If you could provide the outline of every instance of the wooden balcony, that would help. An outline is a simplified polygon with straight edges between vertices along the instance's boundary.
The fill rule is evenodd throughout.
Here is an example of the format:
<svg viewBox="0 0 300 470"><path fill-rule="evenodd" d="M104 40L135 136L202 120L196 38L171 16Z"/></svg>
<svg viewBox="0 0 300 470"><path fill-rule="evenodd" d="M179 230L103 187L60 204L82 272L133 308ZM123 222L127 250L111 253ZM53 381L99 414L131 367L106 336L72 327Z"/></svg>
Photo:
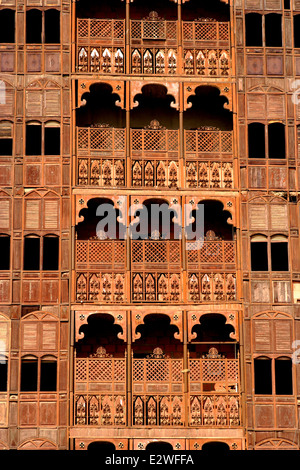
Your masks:
<svg viewBox="0 0 300 470"><path fill-rule="evenodd" d="M214 159L218 160L231 161L233 157L233 131L223 131L214 127L203 127L196 130L184 130L184 145L186 158L195 159Z"/></svg>
<svg viewBox="0 0 300 470"><path fill-rule="evenodd" d="M125 269L126 258L125 249L125 241L121 240L101 240L97 239L83 240L76 240L76 269L83 269L116 270L116 271Z"/></svg>
<svg viewBox="0 0 300 470"><path fill-rule="evenodd" d="M229 22L221 22L205 20L201 20L197 21L182 21L182 35L183 45L186 47L199 47L204 46L208 47L211 44L212 48L221 47L229 47L230 35L230 27Z"/></svg>
<svg viewBox="0 0 300 470"><path fill-rule="evenodd" d="M75 425L122 426L126 424L126 364L124 358L102 357L90 357L88 358L76 358L75 363Z"/></svg>
<svg viewBox="0 0 300 470"><path fill-rule="evenodd" d="M132 400L132 426L184 426L199 427L237 427L241 424L240 409L239 380L239 359L228 359L220 357L214 359L206 357L199 359L189 359L188 368L189 393L184 393L183 369L183 358L170 358L161 354L154 354L142 359L132 358L132 371L131 384L132 396L126 394L127 390L126 379L126 359L110 357L107 353L104 357L90 358L76 358L75 363L75 425L83 426L88 425L119 426L128 425L126 414L126 395ZM184 415L186 409L190 410L188 416Z"/></svg>
<svg viewBox="0 0 300 470"><path fill-rule="evenodd" d="M235 257L236 247L235 241L231 241L217 240L211 241L205 240L201 246L196 242L188 241L186 242L187 252L187 259L188 269L203 269L204 271L208 269L212 270L219 269L229 270L230 269L235 269L236 261Z"/></svg>
<svg viewBox="0 0 300 470"><path fill-rule="evenodd" d="M133 269L138 270L146 269L150 271L160 269L179 270L181 263L181 241L167 240L131 240L131 261Z"/></svg>

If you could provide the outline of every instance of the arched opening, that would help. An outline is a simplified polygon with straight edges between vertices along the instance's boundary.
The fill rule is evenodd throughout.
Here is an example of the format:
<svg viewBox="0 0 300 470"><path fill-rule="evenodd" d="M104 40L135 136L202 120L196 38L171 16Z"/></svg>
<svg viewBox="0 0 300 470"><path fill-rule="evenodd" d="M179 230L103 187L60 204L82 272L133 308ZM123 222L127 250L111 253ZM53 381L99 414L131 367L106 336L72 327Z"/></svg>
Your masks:
<svg viewBox="0 0 300 470"><path fill-rule="evenodd" d="M268 271L268 238L264 235L259 234L251 236L251 271Z"/></svg>
<svg viewBox="0 0 300 470"><path fill-rule="evenodd" d="M44 14L44 38L46 44L59 44L60 42L60 11L55 9L47 9Z"/></svg>
<svg viewBox="0 0 300 470"><path fill-rule="evenodd" d="M133 108L131 112L131 128L142 128L148 125L153 120L158 120L162 126L168 129L178 129L179 115L178 111L171 107L171 103L176 102L173 96L169 94L167 89L165 86L156 84L149 84L142 87L142 92L135 96L135 102L138 102L138 106Z"/></svg>
<svg viewBox="0 0 300 470"><path fill-rule="evenodd" d="M294 15L294 29L293 27L294 33L294 46L295 48L299 48L300 46L300 14L296 15Z"/></svg>
<svg viewBox="0 0 300 470"><path fill-rule="evenodd" d="M174 334L178 332L178 328L171 324L170 316L161 314L149 314L144 319L144 323L137 327L136 332L141 334L140 338L136 340L133 346L134 358L145 358L153 353L154 348L160 348L163 355L168 354L172 355L172 357L182 357L182 344L179 340L174 338Z"/></svg>
<svg viewBox="0 0 300 470"><path fill-rule="evenodd" d="M36 270L40 270L40 237L37 235L29 235L24 238L24 246L23 269L29 271Z"/></svg>
<svg viewBox="0 0 300 470"><path fill-rule="evenodd" d="M38 358L34 356L26 356L21 359L21 378L20 391L38 391Z"/></svg>
<svg viewBox="0 0 300 470"><path fill-rule="evenodd" d="M41 44L42 42L42 14L43 14L41 10L33 9L31 9L26 12L26 43L29 44Z"/></svg>
<svg viewBox="0 0 300 470"><path fill-rule="evenodd" d="M162 199L157 198L147 199L143 204L143 208L136 211L135 216L139 218L137 222L131 226L131 239L149 239L153 240L166 239L178 239L181 234L181 229L179 225L174 223L174 219L177 215L175 210L170 208L168 202Z"/></svg>
<svg viewBox="0 0 300 470"><path fill-rule="evenodd" d="M275 13L271 13L266 15L265 16L265 43L266 47L282 47L282 15Z"/></svg>
<svg viewBox="0 0 300 470"><path fill-rule="evenodd" d="M235 342L230 336L230 334L235 332L233 326L229 324L226 324L226 317L220 314L206 314L201 317L200 324L194 326L192 331L196 333L197 335L196 339L193 341L213 344L221 342Z"/></svg>
<svg viewBox="0 0 300 470"><path fill-rule="evenodd" d="M268 154L269 158L273 158L275 159L279 158L284 159L286 156L285 132L285 127L283 123L275 122L268 125Z"/></svg>
<svg viewBox="0 0 300 470"><path fill-rule="evenodd" d="M148 443L145 450L147 451L159 455L157 454L172 453L173 451L173 447L170 443L166 442L159 441L157 442L152 442Z"/></svg>
<svg viewBox="0 0 300 470"><path fill-rule="evenodd" d="M114 318L108 314L93 314L89 316L87 323L80 328L80 332L85 336L76 343L76 357L88 357L93 354L97 353L98 348L105 348L106 353L102 349L102 353L107 354L112 354L116 357L124 357L125 348L124 341L118 338L118 334L123 332L120 325L116 324ZM99 349L98 354L101 353Z"/></svg>
<svg viewBox="0 0 300 470"><path fill-rule="evenodd" d="M41 357L40 376L40 391L48 392L57 391L57 358L53 356L50 355Z"/></svg>
<svg viewBox="0 0 300 470"><path fill-rule="evenodd" d="M4 392L7 391L7 387L8 371L8 357L3 354L0 354L0 392Z"/></svg>
<svg viewBox="0 0 300 470"><path fill-rule="evenodd" d="M230 451L229 445L223 442L206 442L202 447L202 451L216 454L223 453Z"/></svg>
<svg viewBox="0 0 300 470"><path fill-rule="evenodd" d="M8 121L3 121L1 122L0 123L0 156L12 156L13 148L13 124ZM1 96L1 90L2 92L4 101L5 103L5 86L2 81L3 86L0 86L0 102L3 101Z"/></svg>
<svg viewBox="0 0 300 470"><path fill-rule="evenodd" d="M93 198L88 201L87 208L82 209L78 215L85 217L83 221L78 223L76 227L77 240L86 240L93 239L103 240L107 238L112 239L125 239L126 227L118 222L118 217L122 215L119 210L114 208L112 200L105 198Z"/></svg>
<svg viewBox="0 0 300 470"><path fill-rule="evenodd" d="M262 356L254 359L254 382L255 394L262 394L267 395L272 394L272 362L270 358Z"/></svg>
<svg viewBox="0 0 300 470"><path fill-rule="evenodd" d="M279 357L275 359L275 391L276 395L292 395L293 393L292 365L292 359L288 357Z"/></svg>
<svg viewBox="0 0 300 470"><path fill-rule="evenodd" d="M224 209L224 205L220 201L210 200L205 200L198 203L199 209L191 211L191 215L195 220L186 227L187 240L192 240L196 239L193 234L197 233L196 229L197 227L197 217L200 217L202 207L204 211L204 240L233 240L235 237L235 229L233 225L228 223L228 219L232 218L230 212Z"/></svg>
<svg viewBox="0 0 300 470"><path fill-rule="evenodd" d="M96 441L90 443L87 448L88 451L93 451L100 452L102 456L103 455L109 454L115 451L115 446L113 443L106 441Z"/></svg>
<svg viewBox="0 0 300 470"><path fill-rule="evenodd" d="M90 86L89 92L82 94L82 100L86 100L86 104L80 106L76 111L76 122L78 127L85 127L89 126L94 127L99 127L107 125L109 127L121 128L125 126L125 111L115 104L120 100L120 96L113 92L112 87L106 83L95 83Z"/></svg>
<svg viewBox="0 0 300 470"><path fill-rule="evenodd" d="M265 128L264 124L255 122L248 125L248 158L265 158L266 155L265 150Z"/></svg>
<svg viewBox="0 0 300 470"><path fill-rule="evenodd" d="M227 98L225 96L221 96L221 92L217 87L207 86L200 86L195 89L195 95L190 96L187 103L191 103L191 107L184 113L184 129L196 129L202 126L210 126L218 128L225 131L231 131L233 128L232 112L224 108L224 104L228 102Z"/></svg>

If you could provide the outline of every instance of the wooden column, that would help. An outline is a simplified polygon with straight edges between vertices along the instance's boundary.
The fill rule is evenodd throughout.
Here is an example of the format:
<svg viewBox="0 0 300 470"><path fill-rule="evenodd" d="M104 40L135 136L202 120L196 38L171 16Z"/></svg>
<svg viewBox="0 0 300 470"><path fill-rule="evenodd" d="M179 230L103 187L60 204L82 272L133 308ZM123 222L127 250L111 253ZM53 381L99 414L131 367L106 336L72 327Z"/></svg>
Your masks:
<svg viewBox="0 0 300 470"><path fill-rule="evenodd" d="M188 350L187 327L187 311L183 311L183 376L184 398L184 426L188 427L189 421L189 386L188 388L189 382L189 354Z"/></svg>
<svg viewBox="0 0 300 470"><path fill-rule="evenodd" d="M126 416L127 414L126 422L127 426L132 426L132 331L131 333L132 327L131 320L132 312L128 310L127 315L127 338L126 361Z"/></svg>

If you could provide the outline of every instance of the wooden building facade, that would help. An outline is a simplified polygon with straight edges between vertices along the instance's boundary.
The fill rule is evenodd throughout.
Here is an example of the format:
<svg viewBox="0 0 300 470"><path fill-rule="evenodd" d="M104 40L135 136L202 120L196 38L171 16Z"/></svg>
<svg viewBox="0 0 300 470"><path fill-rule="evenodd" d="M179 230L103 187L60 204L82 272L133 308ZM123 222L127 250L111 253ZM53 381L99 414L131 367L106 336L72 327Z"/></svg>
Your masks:
<svg viewBox="0 0 300 470"><path fill-rule="evenodd" d="M188 450L299 449L300 362L300 258L299 254L300 32L300 0L152 0L109 0L0 0L0 449L78 449L99 448L124 450L163 449ZM109 212L115 229L108 238L101 220ZM193 235L198 218L204 222L203 239Z"/></svg>

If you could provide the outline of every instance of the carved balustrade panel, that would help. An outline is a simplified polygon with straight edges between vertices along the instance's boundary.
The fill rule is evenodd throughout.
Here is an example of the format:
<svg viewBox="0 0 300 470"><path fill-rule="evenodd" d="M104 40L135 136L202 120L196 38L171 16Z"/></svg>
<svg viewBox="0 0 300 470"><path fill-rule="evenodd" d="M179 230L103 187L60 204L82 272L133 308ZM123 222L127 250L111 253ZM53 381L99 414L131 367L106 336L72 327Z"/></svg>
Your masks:
<svg viewBox="0 0 300 470"><path fill-rule="evenodd" d="M195 271L188 271L188 301L194 302L205 301L219 301L230 302L236 300L236 273L216 272L199 272Z"/></svg>
<svg viewBox="0 0 300 470"><path fill-rule="evenodd" d="M193 160L186 160L186 183L188 188L197 188L230 189L234 189L234 182L233 175L234 177L233 163L229 162L216 162Z"/></svg>
<svg viewBox="0 0 300 470"><path fill-rule="evenodd" d="M189 359L190 403L190 409L189 424L192 426L240 426L240 406L239 385L239 363L238 359L227 359L218 354L216 359L204 358L198 359Z"/></svg>
<svg viewBox="0 0 300 470"><path fill-rule="evenodd" d="M205 240L202 245L197 242L186 241L187 251L187 261L189 269L202 269L207 270L208 268L215 269L229 269L235 268L236 259L235 255L236 249L236 245L235 241L226 241L222 240L210 241Z"/></svg>
<svg viewBox="0 0 300 470"><path fill-rule="evenodd" d="M218 76L229 76L231 72L231 63L229 50L225 49L219 49L215 48L211 49L198 49L190 48L183 50L183 73L186 75Z"/></svg>
<svg viewBox="0 0 300 470"><path fill-rule="evenodd" d="M143 159L145 160L132 160L132 187L159 187L163 188L167 187L172 188L177 188L179 185L179 163L178 161L162 159L150 160Z"/></svg>
<svg viewBox="0 0 300 470"><path fill-rule="evenodd" d="M164 47L139 47L131 48L131 72L134 74L148 74L153 75L166 74L170 75L179 73L178 56L178 51L177 47L168 48Z"/></svg>
<svg viewBox="0 0 300 470"><path fill-rule="evenodd" d="M170 272L152 272L132 271L132 281L131 279L132 287L131 296L133 302L170 302L175 303L180 302L182 297L181 288L181 276L179 272L172 273Z"/></svg>
<svg viewBox="0 0 300 470"><path fill-rule="evenodd" d="M126 283L125 272L108 272L108 270L104 272L85 272L76 271L75 288L76 296L75 298L77 302L93 302L116 303L121 303L126 301Z"/></svg>
<svg viewBox="0 0 300 470"><path fill-rule="evenodd" d="M183 359L155 358L148 358L144 359L133 359L133 425L168 426L181 426L184 422L183 376L182 378Z"/></svg>
<svg viewBox="0 0 300 470"><path fill-rule="evenodd" d="M115 186L124 187L126 178L126 164L124 159L104 158L93 158L90 157L86 158L78 158L78 176L77 180L79 185L87 185L109 187Z"/></svg>
<svg viewBox="0 0 300 470"><path fill-rule="evenodd" d="M115 358L103 353L103 357L75 358L75 425L100 425L109 426L126 425L126 363L124 358ZM94 356L102 356L96 353ZM102 351L104 348L98 348Z"/></svg>

